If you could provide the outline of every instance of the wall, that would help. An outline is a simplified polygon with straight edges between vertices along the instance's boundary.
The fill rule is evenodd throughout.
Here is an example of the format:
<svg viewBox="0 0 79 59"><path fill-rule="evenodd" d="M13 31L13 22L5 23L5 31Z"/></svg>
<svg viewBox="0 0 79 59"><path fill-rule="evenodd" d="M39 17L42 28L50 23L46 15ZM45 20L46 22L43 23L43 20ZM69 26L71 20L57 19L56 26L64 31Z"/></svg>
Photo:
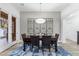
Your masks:
<svg viewBox="0 0 79 59"><path fill-rule="evenodd" d="M14 8L15 7L10 4L4 3L5 4L1 3L0 2L0 6L1 10L2 10L7 13L8 13L8 30L9 28L8 35L9 33L8 38L9 38L7 43L6 39L0 39L0 52L1 52L13 45L17 42L19 41L20 37L20 13L19 15L20 12ZM14 42L12 42L12 20L11 20L13 15L14 16L16 17L16 41Z"/></svg>
<svg viewBox="0 0 79 59"><path fill-rule="evenodd" d="M60 25L61 21L60 22L61 18L60 12L42 12L42 14L38 12L21 12L21 21L20 19L21 23L20 22L21 26L20 24L21 33L26 33L27 35L27 19L30 18L41 18L39 17L46 18L53 18L53 34L58 33L60 34L61 30L61 23Z"/></svg>
<svg viewBox="0 0 79 59"><path fill-rule="evenodd" d="M66 8L61 12L61 16L62 20L61 19L62 23L62 38L65 43L67 38L68 39L69 39L75 42L77 42L77 31L79 31L79 4L75 3L77 4L69 4L71 5Z"/></svg>

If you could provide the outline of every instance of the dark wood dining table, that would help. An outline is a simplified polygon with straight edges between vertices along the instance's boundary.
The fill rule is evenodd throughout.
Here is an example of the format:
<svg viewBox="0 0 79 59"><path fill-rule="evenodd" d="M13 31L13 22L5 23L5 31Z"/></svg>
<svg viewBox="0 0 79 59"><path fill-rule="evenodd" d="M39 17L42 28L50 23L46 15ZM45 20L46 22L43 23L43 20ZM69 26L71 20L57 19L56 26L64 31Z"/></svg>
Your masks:
<svg viewBox="0 0 79 59"><path fill-rule="evenodd" d="M57 41L55 37L53 36L51 36L51 43L49 44L54 44L55 48L55 52L57 52ZM39 46L41 49L42 45L42 36L39 36ZM30 43L31 45L31 42L32 38L28 37L27 37L25 41L26 42Z"/></svg>

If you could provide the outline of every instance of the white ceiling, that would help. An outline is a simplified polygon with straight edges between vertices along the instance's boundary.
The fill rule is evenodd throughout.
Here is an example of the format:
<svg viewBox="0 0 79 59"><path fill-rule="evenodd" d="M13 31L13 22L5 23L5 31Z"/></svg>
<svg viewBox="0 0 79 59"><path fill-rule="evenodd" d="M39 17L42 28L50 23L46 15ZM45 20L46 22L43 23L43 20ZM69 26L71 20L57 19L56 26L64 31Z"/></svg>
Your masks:
<svg viewBox="0 0 79 59"><path fill-rule="evenodd" d="M40 7L41 5L41 11L44 12L51 12L60 11L67 7L68 6L70 5L67 3L43 3L40 5L40 3L23 3L25 4L21 3L14 3L13 5L22 12L25 12L23 11L28 12L40 12Z"/></svg>

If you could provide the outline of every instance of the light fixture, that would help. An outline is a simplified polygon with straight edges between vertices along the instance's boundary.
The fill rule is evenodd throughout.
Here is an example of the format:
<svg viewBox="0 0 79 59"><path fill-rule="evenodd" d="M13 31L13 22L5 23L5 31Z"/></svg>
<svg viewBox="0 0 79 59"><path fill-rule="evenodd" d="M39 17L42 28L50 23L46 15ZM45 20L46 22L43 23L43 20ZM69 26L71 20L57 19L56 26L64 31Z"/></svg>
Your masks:
<svg viewBox="0 0 79 59"><path fill-rule="evenodd" d="M43 24L41 23L45 23L45 19L41 18L37 19L36 18L36 23Z"/></svg>
<svg viewBox="0 0 79 59"><path fill-rule="evenodd" d="M35 22L39 24L45 23L46 20L41 17L35 20ZM40 16L42 15L41 10L41 4L43 3L40 3L40 11L41 15Z"/></svg>

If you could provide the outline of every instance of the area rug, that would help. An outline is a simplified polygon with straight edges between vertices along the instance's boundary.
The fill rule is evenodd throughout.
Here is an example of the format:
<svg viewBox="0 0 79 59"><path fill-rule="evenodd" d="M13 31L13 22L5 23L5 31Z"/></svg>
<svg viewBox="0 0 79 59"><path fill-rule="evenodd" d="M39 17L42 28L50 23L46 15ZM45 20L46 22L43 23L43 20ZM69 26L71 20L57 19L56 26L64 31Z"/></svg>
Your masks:
<svg viewBox="0 0 79 59"><path fill-rule="evenodd" d="M47 50L44 51L44 54L43 54L41 49L38 50L37 46L36 48L35 46L31 52L30 46L28 46L26 47L26 51L23 51L23 46L20 46L20 47L14 50L9 53L10 56L72 56L71 53L66 50L60 46L58 46L58 51L56 52L53 50L50 52Z"/></svg>

